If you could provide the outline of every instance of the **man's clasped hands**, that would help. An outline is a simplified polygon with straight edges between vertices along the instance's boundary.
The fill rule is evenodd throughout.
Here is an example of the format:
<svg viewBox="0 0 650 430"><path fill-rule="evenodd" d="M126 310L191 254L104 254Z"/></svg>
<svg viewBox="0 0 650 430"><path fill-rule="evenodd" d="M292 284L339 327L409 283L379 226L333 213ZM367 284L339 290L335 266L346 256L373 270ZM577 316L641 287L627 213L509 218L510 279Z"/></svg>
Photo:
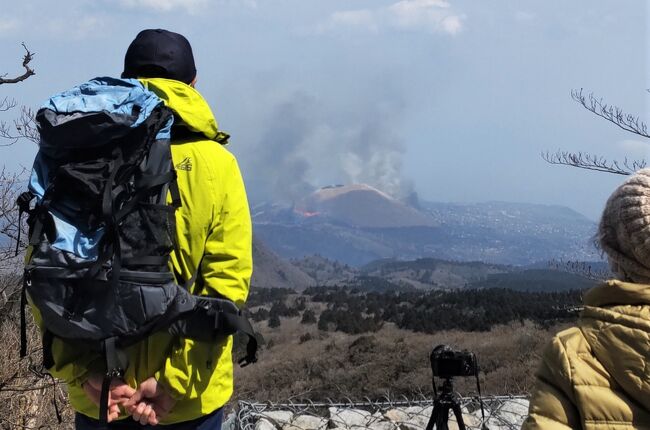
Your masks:
<svg viewBox="0 0 650 430"><path fill-rule="evenodd" d="M157 425L161 419L171 411L176 401L163 388L154 377L150 377L141 383L137 389L131 387L120 379L113 379L110 388L108 402L108 422L115 420L120 416L120 405L137 422L143 425ZM100 401L102 382L102 376L90 376L83 385L84 392L93 403L100 406Z"/></svg>

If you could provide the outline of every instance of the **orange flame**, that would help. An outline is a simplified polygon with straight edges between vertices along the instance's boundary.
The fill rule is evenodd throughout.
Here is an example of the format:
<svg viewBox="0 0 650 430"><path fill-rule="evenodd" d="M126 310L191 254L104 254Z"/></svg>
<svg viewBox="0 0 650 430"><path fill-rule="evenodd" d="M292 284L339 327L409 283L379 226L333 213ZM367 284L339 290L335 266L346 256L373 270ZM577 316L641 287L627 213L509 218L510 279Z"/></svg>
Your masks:
<svg viewBox="0 0 650 430"><path fill-rule="evenodd" d="M320 212L314 211L315 212L294 208L294 212L302 216L307 218L316 216L320 215Z"/></svg>

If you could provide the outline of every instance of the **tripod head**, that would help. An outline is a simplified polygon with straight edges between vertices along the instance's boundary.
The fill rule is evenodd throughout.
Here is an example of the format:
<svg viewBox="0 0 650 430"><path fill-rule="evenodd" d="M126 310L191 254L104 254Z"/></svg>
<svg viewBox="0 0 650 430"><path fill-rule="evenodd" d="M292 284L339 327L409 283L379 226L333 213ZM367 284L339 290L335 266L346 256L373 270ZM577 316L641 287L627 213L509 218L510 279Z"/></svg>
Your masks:
<svg viewBox="0 0 650 430"><path fill-rule="evenodd" d="M453 377L449 376L443 378L443 382L439 387L440 393L439 397L436 388L435 381L433 381L434 393L436 398L447 396L453 396L454 394L453 381Z"/></svg>

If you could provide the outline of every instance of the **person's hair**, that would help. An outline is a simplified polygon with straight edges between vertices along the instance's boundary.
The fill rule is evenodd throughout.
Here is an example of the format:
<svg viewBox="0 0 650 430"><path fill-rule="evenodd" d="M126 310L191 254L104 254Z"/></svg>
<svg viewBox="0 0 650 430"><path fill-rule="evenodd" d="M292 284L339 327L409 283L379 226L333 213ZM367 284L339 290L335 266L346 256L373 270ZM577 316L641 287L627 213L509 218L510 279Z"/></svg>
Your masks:
<svg viewBox="0 0 650 430"><path fill-rule="evenodd" d="M155 65L144 65L139 67L138 67L136 71L137 77L148 78L170 78L169 73L162 67Z"/></svg>

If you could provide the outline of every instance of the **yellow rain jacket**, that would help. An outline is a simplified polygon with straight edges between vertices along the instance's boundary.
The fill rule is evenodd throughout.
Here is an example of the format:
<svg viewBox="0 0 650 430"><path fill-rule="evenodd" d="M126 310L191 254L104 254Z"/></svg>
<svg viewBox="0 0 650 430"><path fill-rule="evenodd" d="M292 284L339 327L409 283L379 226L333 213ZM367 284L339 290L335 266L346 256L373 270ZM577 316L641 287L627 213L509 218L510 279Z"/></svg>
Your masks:
<svg viewBox="0 0 650 430"><path fill-rule="evenodd" d="M521 429L527 430L540 429L617 429L650 429L650 285L627 283L611 280L589 291L585 297L585 307L577 326L558 333L545 351L530 405L529 416Z"/></svg>
<svg viewBox="0 0 650 430"><path fill-rule="evenodd" d="M204 284L203 294L212 295L218 294L234 301L240 308L247 298L252 267L252 229L245 189L235 157L222 146L228 136L218 131L217 123L207 103L195 89L179 81L155 78L142 80L144 85L159 96L175 112L175 126L180 124L186 129L181 140L172 142L172 157L177 173L182 205L176 212L176 226L180 255L172 254L171 261L176 272L182 275L185 280L190 279L199 265ZM220 343L210 344L175 338L166 333L156 333L145 341L128 348L129 364L125 377L126 382L132 387L154 375L178 401L172 411L160 424L169 424L191 420L212 412L225 404L231 396L233 389L232 336ZM98 419L98 408L86 397L81 386L89 374L102 366L102 358L70 349L56 338L52 350L56 364L50 373L68 383L70 403L77 412Z"/></svg>

